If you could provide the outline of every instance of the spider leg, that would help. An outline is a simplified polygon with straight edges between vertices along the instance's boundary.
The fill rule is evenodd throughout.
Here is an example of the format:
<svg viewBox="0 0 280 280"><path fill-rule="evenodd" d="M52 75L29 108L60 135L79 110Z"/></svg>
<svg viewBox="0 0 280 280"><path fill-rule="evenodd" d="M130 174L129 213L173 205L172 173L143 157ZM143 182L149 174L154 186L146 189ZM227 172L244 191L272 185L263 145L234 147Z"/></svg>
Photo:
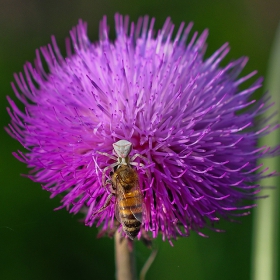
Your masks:
<svg viewBox="0 0 280 280"><path fill-rule="evenodd" d="M128 164L139 167L140 165L140 167L144 167L145 165L142 163L135 162L131 162Z"/></svg>
<svg viewBox="0 0 280 280"><path fill-rule="evenodd" d="M132 162L138 157L139 157L144 161L149 163L149 162L148 158L145 157L140 154L136 154L134 155L130 158L130 162L131 160L130 165L131 163Z"/></svg>
<svg viewBox="0 0 280 280"><path fill-rule="evenodd" d="M115 156L109 154L105 152L101 152L97 151L95 152L101 155L103 155L109 157L109 158L115 160L113 161L118 161L118 158Z"/></svg>
<svg viewBox="0 0 280 280"><path fill-rule="evenodd" d="M148 158L145 157L140 154L137 154L133 155L130 159L130 165L136 166L139 167L143 167L146 165L142 163L134 162L134 161L137 157L141 158L143 161L149 163L149 162Z"/></svg>
<svg viewBox="0 0 280 280"><path fill-rule="evenodd" d="M150 163L149 159L145 157L140 154L137 154L133 155L130 159L130 165L136 166L137 168L142 167L140 168L146 169L145 172L148 177L151 178L151 175L149 169L150 168L145 168L145 165L146 166L149 167L149 165L151 165L155 165L153 163L151 164ZM137 157L141 158L145 163L147 163L146 165L145 164L143 163L134 162L134 161Z"/></svg>

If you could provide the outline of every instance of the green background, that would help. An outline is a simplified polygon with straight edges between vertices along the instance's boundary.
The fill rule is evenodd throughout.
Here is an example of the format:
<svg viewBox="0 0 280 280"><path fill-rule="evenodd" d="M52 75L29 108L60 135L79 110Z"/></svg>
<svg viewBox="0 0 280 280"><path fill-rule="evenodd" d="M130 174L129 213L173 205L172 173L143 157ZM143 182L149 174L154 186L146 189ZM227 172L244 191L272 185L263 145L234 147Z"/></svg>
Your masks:
<svg viewBox="0 0 280 280"><path fill-rule="evenodd" d="M152 17L156 17L156 29L160 28L168 15L178 27L181 21L194 21L194 30L201 32L206 28L210 28L207 57L225 42L229 42L232 49L224 62L246 55L251 59L243 72L244 75L256 69L260 72L257 76L265 76L269 54L275 32L280 16L280 0L242 0L220 1L214 0L168 1L160 0L131 1L126 0L118 1L62 0L36 1L0 0L0 69L1 127L8 126L9 117L5 109L7 106L6 95L14 96L9 83L13 80L13 73L22 71L24 62L34 60L36 49L49 43L51 34L55 35L62 52L64 53L64 40L72 26L76 25L79 17L88 22L88 31L90 39L94 42L98 37L98 24L103 15L107 14L112 36L114 32L113 17L115 12L129 15L134 22L140 15L147 14ZM0 162L0 279L114 279L114 245L112 239L104 238L96 239L97 229L86 227L77 221L82 217L69 214L64 210L53 212L54 208L60 205L61 196L50 200L47 192L42 190L40 184L36 184L19 175L27 172L26 167L12 156L12 152L22 147L1 129ZM203 231L211 237L203 238L194 233L188 238L182 238L174 242L174 248L159 238L154 242L159 251L154 263L148 273L147 279L177 279L200 280L221 279L226 280L235 279L246 280L250 278L250 269L252 242L252 216L240 218L241 223L220 222L219 226L225 233ZM138 269L142 267L150 252L140 243L136 241L136 254Z"/></svg>

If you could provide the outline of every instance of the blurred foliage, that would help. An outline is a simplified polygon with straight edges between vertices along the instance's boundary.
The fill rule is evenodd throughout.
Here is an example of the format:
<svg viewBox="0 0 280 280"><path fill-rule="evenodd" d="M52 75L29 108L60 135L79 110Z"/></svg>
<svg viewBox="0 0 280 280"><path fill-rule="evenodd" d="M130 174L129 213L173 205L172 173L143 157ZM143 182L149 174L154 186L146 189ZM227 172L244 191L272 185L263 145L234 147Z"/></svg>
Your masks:
<svg viewBox="0 0 280 280"><path fill-rule="evenodd" d="M40 0L18 1L0 0L0 69L1 127L7 126L10 118L5 110L7 106L6 95L14 96L9 83L13 80L13 73L22 71L25 61L34 61L35 49L50 43L50 35L54 34L64 54L64 40L72 26L77 24L79 17L88 22L88 32L92 42L98 38L98 24L103 15L107 14L113 38L114 12L129 14L132 20L136 20L140 15L146 14L156 17L156 28L160 28L168 15L178 27L181 21L194 21L194 29L200 32L207 27L210 31L206 56L210 55L225 42L229 42L232 48L226 62L244 55L251 57L249 63L244 71L244 75L256 69L260 75L265 75L269 52L280 15L280 2L276 0L263 1L259 0L236 0L222 1L190 0L186 1L146 0L139 1L117 0L44 1ZM53 212L53 209L59 205L60 197L49 200L49 193L43 191L39 185L19 175L27 172L26 167L12 156L12 152L22 148L2 130L1 141L0 181L1 185L0 204L0 279L10 280L17 279L110 279L114 279L114 261L113 240L106 238L96 239L97 229L89 228L78 222L80 217L71 215L64 210ZM191 279L202 280L220 279L227 280L234 279L247 280L250 276L250 262L252 217L240 217L241 224L221 221L219 227L226 230L225 234L205 231L211 238L203 238L194 233L188 238L182 238L175 242L172 248L168 242L163 242L159 239L155 241L155 245L159 250L158 255L148 274L146 279ZM136 242L138 270L143 265L150 252L141 244Z"/></svg>

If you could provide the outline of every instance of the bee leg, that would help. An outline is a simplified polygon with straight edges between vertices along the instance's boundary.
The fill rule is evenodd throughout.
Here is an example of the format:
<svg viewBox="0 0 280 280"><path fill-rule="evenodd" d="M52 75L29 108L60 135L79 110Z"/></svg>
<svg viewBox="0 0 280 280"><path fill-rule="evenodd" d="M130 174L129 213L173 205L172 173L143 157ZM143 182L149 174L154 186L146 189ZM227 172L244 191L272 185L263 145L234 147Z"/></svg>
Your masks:
<svg viewBox="0 0 280 280"><path fill-rule="evenodd" d="M105 182L105 185L112 185L112 180L111 179L107 179Z"/></svg>
<svg viewBox="0 0 280 280"><path fill-rule="evenodd" d="M115 156L109 154L105 152L96 151L96 153L101 154L99 155L103 155L115 161L116 162L106 167L102 170L102 184L104 188L106 185L105 176L106 178L106 171L111 168L112 169L116 166L120 164L119 159Z"/></svg>
<svg viewBox="0 0 280 280"><path fill-rule="evenodd" d="M112 169L119 164L119 162L115 162L117 163L114 163L106 167L102 170L102 184L104 188L106 185L106 181L105 179L106 175L106 171L111 168Z"/></svg>
<svg viewBox="0 0 280 280"><path fill-rule="evenodd" d="M104 204L99 210L92 214L92 217L98 214L107 208L111 200L113 195L115 194L111 193L107 198Z"/></svg>
<svg viewBox="0 0 280 280"><path fill-rule="evenodd" d="M106 183L108 182L109 187L108 188L108 189L110 193L111 194L115 195L116 191L116 190L112 184L112 181L111 180L107 180Z"/></svg>

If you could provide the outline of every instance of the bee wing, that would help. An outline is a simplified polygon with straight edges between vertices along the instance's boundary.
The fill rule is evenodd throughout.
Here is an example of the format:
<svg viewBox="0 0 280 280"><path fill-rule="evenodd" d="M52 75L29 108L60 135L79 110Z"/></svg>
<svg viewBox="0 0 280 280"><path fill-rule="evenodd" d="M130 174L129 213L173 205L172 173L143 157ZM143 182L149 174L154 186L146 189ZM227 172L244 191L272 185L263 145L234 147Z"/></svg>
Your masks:
<svg viewBox="0 0 280 280"><path fill-rule="evenodd" d="M116 200L115 207L115 217L119 223L123 223L121 221L119 210L119 209L117 201Z"/></svg>
<svg viewBox="0 0 280 280"><path fill-rule="evenodd" d="M119 212L119 208L121 204L122 205L121 201L125 200L127 205L130 205L133 201L132 205L127 210L129 209L131 213L138 221L142 222L142 203L143 199L142 197L142 193L140 189L138 180L136 181L134 186L130 189L130 191L126 193L123 188L119 179L117 179L116 182L116 186L114 186L116 189L117 196L115 208L115 214L116 218L120 223L121 221L121 217Z"/></svg>
<svg viewBox="0 0 280 280"><path fill-rule="evenodd" d="M121 219L119 211L119 202L121 198L122 200L123 196L122 187L119 180L118 179L114 182L116 183L114 185L112 181L112 185L116 192L115 207L115 218L122 224Z"/></svg>
<svg viewBox="0 0 280 280"><path fill-rule="evenodd" d="M143 198L142 193L140 189L138 179L135 185L131 190L131 193L133 193L134 205L130 207L131 212L136 219L142 223L142 219L143 203Z"/></svg>

